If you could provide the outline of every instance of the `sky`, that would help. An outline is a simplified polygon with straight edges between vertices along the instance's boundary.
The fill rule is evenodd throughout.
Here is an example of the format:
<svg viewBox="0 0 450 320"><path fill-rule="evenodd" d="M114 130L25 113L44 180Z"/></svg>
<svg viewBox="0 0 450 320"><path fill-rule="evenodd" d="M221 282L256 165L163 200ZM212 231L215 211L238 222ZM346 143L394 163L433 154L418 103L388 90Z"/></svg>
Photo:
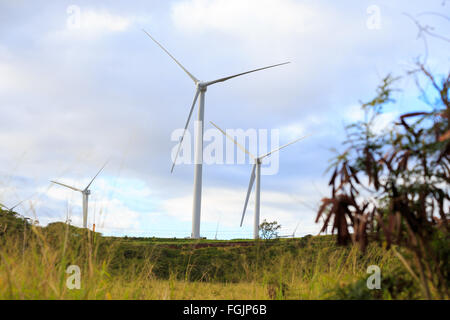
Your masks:
<svg viewBox="0 0 450 320"><path fill-rule="evenodd" d="M402 75L427 53L427 65L436 74L445 74L449 70L448 42L429 38L426 51L414 22L406 15L419 18L448 37L450 23L438 16L420 13L447 12L450 4L445 1L394 1L198 0L156 1L0 1L0 202L9 207L27 198L17 209L19 213L38 220L41 225L69 219L73 225L81 226L81 194L52 184L49 180L57 180L83 189L107 159L109 163L91 186L88 225L107 235L127 236L187 237L191 234L193 164L178 164L171 175L172 154L178 143L173 133L184 126L196 87L182 70L141 31L146 29L171 52L197 79L210 80L289 60L290 64L240 77L209 87L206 95L205 130L211 139L220 135L208 121L212 121L225 129L259 130L277 134L280 145L304 135L311 136L283 150L274 158L278 165L275 174L264 174L261 179L261 220L276 221L282 225L281 235L290 235L298 224L296 235L317 234L321 225L314 223L320 199L329 195L327 168L333 147L341 151L345 124L362 119L359 101L367 101L374 97L377 86L388 73ZM248 156L245 163L204 164L201 227L201 236L220 239L251 238L254 198L252 194L243 227L239 225L252 165ZM379 125L380 131L403 112L422 108L412 80L406 78L398 84L405 90L397 95L397 104L386 110ZM272 147L259 144L260 151Z"/></svg>

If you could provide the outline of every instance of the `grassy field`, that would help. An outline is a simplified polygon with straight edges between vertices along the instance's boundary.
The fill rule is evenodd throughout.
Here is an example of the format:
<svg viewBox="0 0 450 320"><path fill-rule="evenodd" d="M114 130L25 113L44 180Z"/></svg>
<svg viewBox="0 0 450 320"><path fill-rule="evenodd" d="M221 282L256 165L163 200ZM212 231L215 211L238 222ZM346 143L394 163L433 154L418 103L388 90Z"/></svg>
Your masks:
<svg viewBox="0 0 450 320"><path fill-rule="evenodd" d="M415 285L408 276L393 253L376 246L370 246L365 254L352 247L337 247L333 236L308 236L303 238L263 241L241 240L229 241L139 238L122 238L106 237L60 223L41 228L24 224L23 220L10 217L3 212L2 226L8 225L6 232L0 233L0 299L311 299L392 299L417 298ZM378 265L382 271L382 290L368 290L366 284L368 265ZM69 265L78 265L81 272L81 288L69 290L66 284L69 275L66 270Z"/></svg>

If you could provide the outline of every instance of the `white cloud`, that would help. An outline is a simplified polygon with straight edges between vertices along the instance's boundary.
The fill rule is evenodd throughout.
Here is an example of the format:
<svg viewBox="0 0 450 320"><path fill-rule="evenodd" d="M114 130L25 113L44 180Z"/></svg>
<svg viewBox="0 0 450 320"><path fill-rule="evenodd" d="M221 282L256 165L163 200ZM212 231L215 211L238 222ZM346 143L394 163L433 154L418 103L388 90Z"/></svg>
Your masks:
<svg viewBox="0 0 450 320"><path fill-rule="evenodd" d="M280 136L284 139L289 139L289 140L298 138L304 135L306 131L303 123L297 122L299 123L292 123L288 125L284 126L280 128Z"/></svg>
<svg viewBox="0 0 450 320"><path fill-rule="evenodd" d="M174 4L172 10L172 17L178 27L192 31L219 31L233 33L237 33L246 36L251 36L257 34L265 34L269 36L275 33L290 32L299 33L308 32L309 27L314 23L315 16L319 13L312 6L290 0L249 0L245 1L235 0L188 0L180 2Z"/></svg>
<svg viewBox="0 0 450 320"><path fill-rule="evenodd" d="M75 5L73 5L68 7L67 11L68 15L67 20L67 28L71 30L87 30L93 32L109 31L112 32L120 32L126 30L130 25L132 21L129 17L109 13L108 11L104 10L85 9Z"/></svg>
<svg viewBox="0 0 450 320"><path fill-rule="evenodd" d="M374 122L373 127L373 131L378 134L384 130L391 124L400 116L399 112L384 112L377 117ZM363 110L360 105L353 105L348 107L345 115L344 120L350 123L354 123L358 121L364 121L365 114Z"/></svg>
<svg viewBox="0 0 450 320"><path fill-rule="evenodd" d="M26 80L26 76L25 78L21 72L20 72L10 64L0 63L0 92L5 92L5 93L12 89L14 89L22 85Z"/></svg>
<svg viewBox="0 0 450 320"><path fill-rule="evenodd" d="M96 201L95 205L96 221L97 230L100 232L110 232L114 230L120 229L129 231L138 230L139 227L141 227L139 221L140 213L131 209L127 207L125 203L116 199L101 199ZM93 215L91 214L90 222L93 223Z"/></svg>
<svg viewBox="0 0 450 320"><path fill-rule="evenodd" d="M133 26L144 24L150 20L150 16L145 14L133 15L125 13L113 13L105 9L97 9L73 5L68 7L65 23L60 25L60 28L50 30L43 39L51 44L62 44L68 41L76 42L79 41L92 41L109 34L114 34L125 33L130 30Z"/></svg>
<svg viewBox="0 0 450 320"><path fill-rule="evenodd" d="M91 10L83 13L82 18L82 25L81 23L82 28L92 29L97 30L104 29L115 32L122 31L126 30L129 26L131 22L129 18L124 17L117 15L113 15L107 12L98 12Z"/></svg>

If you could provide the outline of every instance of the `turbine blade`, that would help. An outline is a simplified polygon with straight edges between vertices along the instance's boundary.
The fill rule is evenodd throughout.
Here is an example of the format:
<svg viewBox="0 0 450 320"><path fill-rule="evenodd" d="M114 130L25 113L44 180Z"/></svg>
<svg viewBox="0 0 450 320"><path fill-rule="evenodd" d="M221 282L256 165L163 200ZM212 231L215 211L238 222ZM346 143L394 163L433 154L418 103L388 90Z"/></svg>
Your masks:
<svg viewBox="0 0 450 320"><path fill-rule="evenodd" d="M243 222L245 214L249 199L252 189L255 180L256 162L253 167L250 179L247 193L245 202L242 216L240 224L240 227L242 227Z"/></svg>
<svg viewBox="0 0 450 320"><path fill-rule="evenodd" d="M288 146L293 144L310 136L311 135L307 135L307 136L302 137L295 140L287 144L282 146L277 149L273 150L266 154L260 157L258 158L262 160L262 159L287 147Z"/></svg>
<svg viewBox="0 0 450 320"><path fill-rule="evenodd" d="M106 161L99 171L97 173L93 178L91 181L84 190L88 190L88 189L93 182L100 173L104 168L108 162L109 161Z"/></svg>
<svg viewBox="0 0 450 320"><path fill-rule="evenodd" d="M188 116L187 121L185 125L183 134L180 140L178 148L173 164L172 163L171 173L173 173L174 168L176 164L176 161L178 157L182 144L183 140L191 119L196 102L200 93L200 90L197 88L191 108Z"/></svg>
<svg viewBox="0 0 450 320"><path fill-rule="evenodd" d="M18 206L24 202L28 200L29 199L24 199L26 200L23 200L19 202L13 206L9 209L7 210L12 211L13 210Z"/></svg>
<svg viewBox="0 0 450 320"><path fill-rule="evenodd" d="M83 191L74 187L61 183L54 181L50 181L53 183L60 185L64 187L69 188L75 191L82 192L83 192Z"/></svg>
<svg viewBox="0 0 450 320"><path fill-rule="evenodd" d="M200 81L192 75L175 57L171 55L167 49L166 49L155 39L145 30L143 28L143 32L147 34L161 49L173 59L178 66L182 68L185 73L197 84Z"/></svg>
<svg viewBox="0 0 450 320"><path fill-rule="evenodd" d="M211 121L209 122L215 127L230 140L245 153L247 154L255 160L256 160L256 157L248 151L245 147L240 144L223 130L218 126Z"/></svg>
<svg viewBox="0 0 450 320"><path fill-rule="evenodd" d="M208 86L219 82L223 82L231 79L237 77L251 73L275 67L287 64L291 63L290 62L286 62L284 63L278 64L265 67L256 69L249 71L226 77L211 81L206 83L205 85Z"/></svg>

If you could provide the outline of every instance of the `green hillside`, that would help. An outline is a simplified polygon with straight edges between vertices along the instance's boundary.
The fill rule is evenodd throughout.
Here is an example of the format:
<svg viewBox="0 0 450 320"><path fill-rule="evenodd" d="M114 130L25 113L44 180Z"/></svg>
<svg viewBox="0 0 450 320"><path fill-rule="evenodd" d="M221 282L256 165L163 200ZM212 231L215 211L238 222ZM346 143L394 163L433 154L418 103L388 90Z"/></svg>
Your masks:
<svg viewBox="0 0 450 320"><path fill-rule="evenodd" d="M0 217L0 225L9 227L1 235L1 247L0 284L0 298L83 299L246 299L372 299L387 298L399 299L416 297L414 292L419 292L392 253L372 245L364 255L355 247L338 247L333 236L310 236L293 239L261 240L235 240L231 241L116 237L108 237L61 223L53 223L44 228L29 225L15 214L2 211ZM371 264L381 267L383 290L368 290L366 285L367 269ZM65 282L68 276L66 270L70 264L81 267L81 290L68 290Z"/></svg>

